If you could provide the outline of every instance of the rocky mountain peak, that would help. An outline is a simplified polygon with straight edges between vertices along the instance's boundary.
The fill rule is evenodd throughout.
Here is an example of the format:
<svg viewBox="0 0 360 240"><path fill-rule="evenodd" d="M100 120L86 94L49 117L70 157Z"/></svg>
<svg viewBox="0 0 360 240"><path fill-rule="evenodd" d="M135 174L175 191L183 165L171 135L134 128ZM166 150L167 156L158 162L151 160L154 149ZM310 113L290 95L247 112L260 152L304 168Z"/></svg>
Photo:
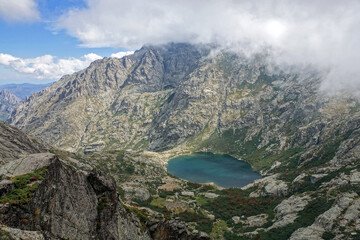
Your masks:
<svg viewBox="0 0 360 240"><path fill-rule="evenodd" d="M215 54L209 54L213 49L208 46L198 46L187 44L169 44L161 46L145 46L132 55L121 58L105 58L94 62L86 69L63 78L45 90L33 96L18 107L9 120L14 125L31 133L48 143L70 151L78 151L88 153L107 150L122 149L142 150L147 149L155 151L167 149L180 145L187 149L195 150L204 149L229 153L240 158L247 158L248 143L254 150L272 153L307 146L306 152L317 151L330 141L335 132L345 134L358 128L359 105L358 100L348 96L329 97L318 92L322 76L311 69L301 69L283 70L278 66L269 67L267 54L258 54L252 57L229 51L219 51ZM312 157L306 153L299 162L309 161ZM221 143L230 147L225 150ZM335 112L342 111L340 115ZM251 162L256 160L247 159Z"/></svg>

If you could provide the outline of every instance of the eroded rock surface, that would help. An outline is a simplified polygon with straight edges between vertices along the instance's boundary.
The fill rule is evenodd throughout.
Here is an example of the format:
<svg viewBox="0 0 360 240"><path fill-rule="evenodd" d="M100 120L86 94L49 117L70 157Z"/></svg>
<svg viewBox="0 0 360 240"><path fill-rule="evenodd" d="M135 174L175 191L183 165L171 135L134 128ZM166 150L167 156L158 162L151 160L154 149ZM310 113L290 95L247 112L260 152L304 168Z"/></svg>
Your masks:
<svg viewBox="0 0 360 240"><path fill-rule="evenodd" d="M21 205L13 204L0 204L0 209L1 215L0 219L1 223L12 228L17 228L22 230L11 230L13 235L24 230L31 231L39 231L50 239L135 239L134 236L139 236L139 239L150 239L146 231L141 232L137 223L139 220L134 216L128 220L129 213L125 210L120 201L116 189L116 185L113 179L99 171L93 170L88 173L76 170L60 161L55 155L48 153L41 154L34 154L21 159L12 161L0 168L3 178L30 173L40 169L46 169L44 180L41 181L30 202ZM32 232L24 232L29 235Z"/></svg>
<svg viewBox="0 0 360 240"><path fill-rule="evenodd" d="M43 152L45 147L43 145L39 144L37 140L33 138L31 138L23 132L18 129L11 126L1 121L0 122L0 164L4 164L11 160L26 156L27 154Z"/></svg>

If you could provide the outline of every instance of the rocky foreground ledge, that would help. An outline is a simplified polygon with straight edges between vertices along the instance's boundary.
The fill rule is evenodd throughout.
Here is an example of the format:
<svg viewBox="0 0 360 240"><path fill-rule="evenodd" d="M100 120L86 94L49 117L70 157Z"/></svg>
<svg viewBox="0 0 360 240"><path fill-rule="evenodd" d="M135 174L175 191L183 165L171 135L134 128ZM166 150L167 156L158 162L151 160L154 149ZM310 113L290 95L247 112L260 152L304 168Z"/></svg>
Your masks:
<svg viewBox="0 0 360 240"><path fill-rule="evenodd" d="M162 220L142 221L133 213L128 211L119 200L115 181L110 177L95 169L88 172L77 170L63 162L55 155L50 153L37 153L9 162L0 168L0 221L1 225L0 232L0 239L127 239L131 240L162 239L208 239L208 237L200 234L191 233L186 229L186 225L180 221L174 220Z"/></svg>

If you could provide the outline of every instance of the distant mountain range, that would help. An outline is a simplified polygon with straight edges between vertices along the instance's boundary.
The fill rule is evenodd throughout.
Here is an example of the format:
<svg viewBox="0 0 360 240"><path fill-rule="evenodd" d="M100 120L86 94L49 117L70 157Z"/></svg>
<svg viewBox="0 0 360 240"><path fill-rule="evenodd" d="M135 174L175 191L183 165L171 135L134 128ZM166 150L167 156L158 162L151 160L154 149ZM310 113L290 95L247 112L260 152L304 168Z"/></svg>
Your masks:
<svg viewBox="0 0 360 240"><path fill-rule="evenodd" d="M41 84L36 84L24 83L22 84L10 84L0 85L0 89L6 90L14 94L19 98L22 100L29 96L33 93L38 92L51 85L53 83Z"/></svg>

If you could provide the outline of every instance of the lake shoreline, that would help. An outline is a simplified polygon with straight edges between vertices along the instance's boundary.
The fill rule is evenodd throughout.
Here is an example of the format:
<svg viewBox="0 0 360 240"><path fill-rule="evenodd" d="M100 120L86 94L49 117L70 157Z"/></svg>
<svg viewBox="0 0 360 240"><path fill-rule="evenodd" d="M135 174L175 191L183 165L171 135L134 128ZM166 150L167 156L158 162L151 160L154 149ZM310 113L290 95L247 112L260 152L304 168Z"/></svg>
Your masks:
<svg viewBox="0 0 360 240"><path fill-rule="evenodd" d="M196 152L189 155L183 155L170 159L167 163L166 170L171 174L184 180L201 184L212 184L220 188L229 188L233 187L238 188L242 188L257 179L263 178L261 174L253 170L249 164L246 161L237 159L227 154L216 154L209 152Z"/></svg>

